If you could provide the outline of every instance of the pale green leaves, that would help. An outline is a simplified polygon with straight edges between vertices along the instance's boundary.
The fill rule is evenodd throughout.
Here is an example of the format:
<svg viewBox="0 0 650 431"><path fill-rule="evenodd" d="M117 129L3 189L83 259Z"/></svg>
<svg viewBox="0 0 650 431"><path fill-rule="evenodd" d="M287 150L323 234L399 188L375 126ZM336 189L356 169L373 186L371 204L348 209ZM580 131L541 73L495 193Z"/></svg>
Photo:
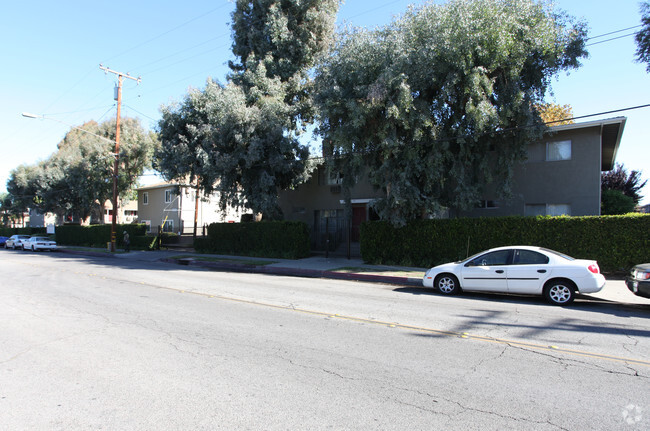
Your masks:
<svg viewBox="0 0 650 431"><path fill-rule="evenodd" d="M540 123L533 105L546 93L551 78L559 72L579 65L579 59L584 56L584 24L573 25L568 18L554 11L551 3L528 0L452 0L443 5L429 4L413 8L390 25L373 31L351 29L341 35L331 55L318 66L316 100L320 113L318 130L331 154L339 157L335 166L354 170L352 177L358 176L361 166L368 168L370 180L385 193L385 199L375 205L380 216L397 224L435 212L442 206L460 209L471 207L480 196L484 185L495 180L503 192L509 191L513 164L523 158L525 145L540 134L541 129L525 128ZM525 126L513 133L498 133L518 126ZM350 159L363 159L361 164Z"/></svg>

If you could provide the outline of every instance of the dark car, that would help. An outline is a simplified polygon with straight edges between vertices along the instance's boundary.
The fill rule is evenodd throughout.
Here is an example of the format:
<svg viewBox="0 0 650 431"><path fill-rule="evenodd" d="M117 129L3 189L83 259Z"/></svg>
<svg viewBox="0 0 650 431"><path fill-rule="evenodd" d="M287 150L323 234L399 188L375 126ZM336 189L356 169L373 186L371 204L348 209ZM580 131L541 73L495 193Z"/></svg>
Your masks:
<svg viewBox="0 0 650 431"><path fill-rule="evenodd" d="M635 295L650 298L650 262L645 264L641 264L634 266L626 279L626 284L630 291L632 291Z"/></svg>
<svg viewBox="0 0 650 431"><path fill-rule="evenodd" d="M4 246L8 237L2 236L0 236L0 246Z"/></svg>

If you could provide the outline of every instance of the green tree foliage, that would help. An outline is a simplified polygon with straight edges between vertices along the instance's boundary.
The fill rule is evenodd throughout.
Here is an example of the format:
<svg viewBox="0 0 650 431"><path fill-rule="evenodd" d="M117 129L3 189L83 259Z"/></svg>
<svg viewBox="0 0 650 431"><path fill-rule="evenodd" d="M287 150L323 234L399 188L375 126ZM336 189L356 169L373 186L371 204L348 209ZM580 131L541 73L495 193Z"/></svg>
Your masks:
<svg viewBox="0 0 650 431"><path fill-rule="evenodd" d="M28 166L30 165L21 165L11 171L7 184L7 188L10 198L10 206L14 214L26 212L30 208L38 207L39 199L38 195L40 170L42 165Z"/></svg>
<svg viewBox="0 0 650 431"><path fill-rule="evenodd" d="M230 61L229 65L233 72L231 78L235 83L244 87L247 94L256 97L249 90L260 86L262 78L279 79L285 86L287 104L293 105L305 99L305 81L308 77L308 72L330 44L340 0L237 0L235 10L232 15L233 42L232 51L239 61ZM264 73L245 74L246 71L258 70Z"/></svg>
<svg viewBox="0 0 650 431"><path fill-rule="evenodd" d="M232 71L225 86L208 81L205 90L192 90L182 103L162 108L163 117L159 124L162 146L157 158L158 169L168 178L199 178L203 192L220 191L220 206L244 207L263 214L265 219L278 219L282 216L277 200L279 191L296 185L306 179L309 150L298 139L312 115L309 93L310 85L308 72L329 44L339 0L238 0L233 15L233 52L238 60L229 63Z"/></svg>
<svg viewBox="0 0 650 431"><path fill-rule="evenodd" d="M542 101L553 77L562 71L579 67L579 59L585 56L586 26L554 10L550 3L527 0L452 0L443 5L428 4L414 8L388 26L374 30L352 29L341 35L332 53L317 69L317 103L320 110L318 133L323 137L324 153L332 155L337 169L344 173L343 185L349 187L367 166L371 183L385 191L385 197L374 206L381 218L399 225L437 210L442 206L460 209L471 207L479 199L483 185L496 181L505 196L510 192L513 163L525 159L525 145L540 136L542 128L528 127L542 124L534 105Z"/></svg>
<svg viewBox="0 0 650 431"><path fill-rule="evenodd" d="M638 62L642 62L647 64L647 70L650 74L650 1L646 1L640 5L642 29L637 32L635 38L637 45L636 57Z"/></svg>
<svg viewBox="0 0 650 431"><path fill-rule="evenodd" d="M0 223L4 226L9 226L12 220L15 219L15 213L13 205L13 196L9 193L0 193Z"/></svg>
<svg viewBox="0 0 650 431"><path fill-rule="evenodd" d="M613 189L607 189L602 191L601 198L601 215L620 215L633 212L635 208L635 203L633 198L624 194L622 191Z"/></svg>
<svg viewBox="0 0 650 431"><path fill-rule="evenodd" d="M105 201L112 197L114 155L115 119L100 123L91 121L69 131L58 145L58 150L45 161L33 166L21 166L12 171L7 186L9 192L17 198L18 206L71 215L81 220L86 220L90 215L93 208L99 209ZM145 168L151 166L151 158L157 143L155 135L144 130L137 119L124 118L121 120L120 163L118 182L118 191L121 196L128 194Z"/></svg>
<svg viewBox="0 0 650 431"><path fill-rule="evenodd" d="M601 189L603 192L607 190L616 190L621 192L626 196L632 199L634 204L638 204L644 197L640 194L641 189L646 185L647 181L642 181L641 173L640 171L632 170L629 174L622 164L617 163L614 169L610 171L601 174Z"/></svg>

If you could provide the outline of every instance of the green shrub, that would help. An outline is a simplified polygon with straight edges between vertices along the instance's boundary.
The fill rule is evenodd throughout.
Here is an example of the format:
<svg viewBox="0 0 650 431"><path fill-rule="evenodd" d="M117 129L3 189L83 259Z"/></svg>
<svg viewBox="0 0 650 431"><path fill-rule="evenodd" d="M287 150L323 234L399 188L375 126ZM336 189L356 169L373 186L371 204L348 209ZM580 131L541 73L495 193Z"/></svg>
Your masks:
<svg viewBox="0 0 650 431"><path fill-rule="evenodd" d="M633 198L624 194L621 190L608 189L602 191L601 198L601 214L606 215L616 215L625 214L633 212L636 205Z"/></svg>
<svg viewBox="0 0 650 431"><path fill-rule="evenodd" d="M162 232L160 237L161 243L162 245L169 244L175 244L179 243L180 239L180 237L177 233L171 232Z"/></svg>
<svg viewBox="0 0 650 431"><path fill-rule="evenodd" d="M310 243L308 227L304 222L274 221L272 222L242 223L217 223L209 225L207 238L196 238L194 245L195 250L200 252L222 254L294 259L310 256Z"/></svg>
<svg viewBox="0 0 650 431"><path fill-rule="evenodd" d="M56 240L59 245L86 246L93 247L106 247L107 243L111 241L111 224L105 224L103 225L92 225L88 226L72 225L57 226L55 229L56 235ZM126 224L124 225L117 225L116 234L116 243L118 247L122 247L123 235L124 230L128 232L132 244L135 237L146 235L146 224Z"/></svg>
<svg viewBox="0 0 650 431"><path fill-rule="evenodd" d="M150 251L151 250L155 250L159 248L159 238L156 236L136 236L130 237L131 243L131 249L144 250Z"/></svg>
<svg viewBox="0 0 650 431"><path fill-rule="evenodd" d="M650 261L650 215L631 214L620 216L581 217L513 217L466 219L417 220L401 228L395 228L384 222L365 222L361 227L361 251L364 261L371 263L428 267L446 262L459 260L473 254L490 248L508 245L533 245L549 248L579 258L597 260L602 270L609 272L624 271L636 264Z"/></svg>

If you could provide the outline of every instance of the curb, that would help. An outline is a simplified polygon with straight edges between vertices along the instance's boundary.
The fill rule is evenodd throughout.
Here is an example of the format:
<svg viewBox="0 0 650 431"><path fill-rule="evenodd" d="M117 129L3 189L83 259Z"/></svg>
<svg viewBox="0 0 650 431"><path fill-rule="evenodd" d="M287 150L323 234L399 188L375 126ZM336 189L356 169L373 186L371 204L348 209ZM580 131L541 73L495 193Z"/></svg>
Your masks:
<svg viewBox="0 0 650 431"><path fill-rule="evenodd" d="M408 285L421 285L421 279L414 278L353 273L343 273L334 271L281 267L274 267L216 262L200 261L190 259L182 260L163 258L158 261L172 264L201 267L219 271L224 271L244 273L253 273L299 277L335 279L342 280L376 282L389 284Z"/></svg>

